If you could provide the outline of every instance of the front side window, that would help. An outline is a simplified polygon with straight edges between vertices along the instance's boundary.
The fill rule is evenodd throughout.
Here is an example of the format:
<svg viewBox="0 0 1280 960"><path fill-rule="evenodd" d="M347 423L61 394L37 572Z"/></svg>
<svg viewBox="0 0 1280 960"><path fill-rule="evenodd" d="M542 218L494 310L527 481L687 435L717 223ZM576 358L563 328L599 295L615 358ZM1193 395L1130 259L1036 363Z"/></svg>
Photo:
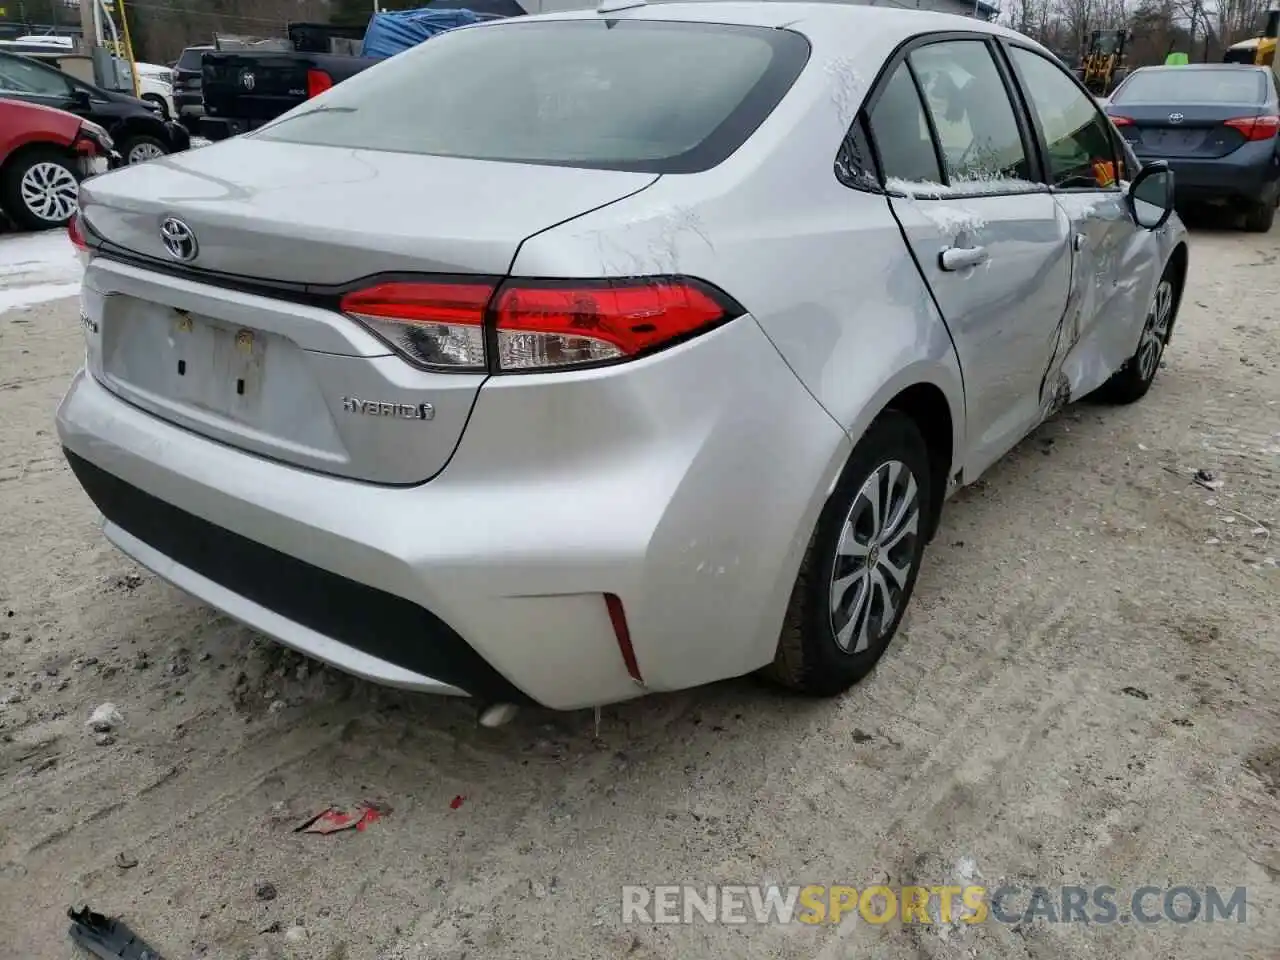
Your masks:
<svg viewBox="0 0 1280 960"><path fill-rule="evenodd" d="M1119 169L1111 125L1095 104L1060 67L1043 57L1026 49L1014 47L1010 54L1018 69L1028 99L1042 129L1047 149L1047 164L1052 186L1065 189L1116 189L1125 171Z"/></svg>
<svg viewBox="0 0 1280 960"><path fill-rule="evenodd" d="M920 82L941 148L949 182L955 188L1015 187L1015 183L1029 185L1032 179L1025 147L1008 92L987 44L979 40L959 40L931 44L912 52L908 58Z"/></svg>
<svg viewBox="0 0 1280 960"><path fill-rule="evenodd" d="M596 19L502 22L449 31L362 73L252 135L271 140L463 158L668 173L710 169L742 145L783 97L808 60L809 42L788 30L700 23Z"/></svg>
<svg viewBox="0 0 1280 960"><path fill-rule="evenodd" d="M60 73L19 57L0 56L0 91L15 94L38 95L54 97L67 97L70 92L70 84Z"/></svg>

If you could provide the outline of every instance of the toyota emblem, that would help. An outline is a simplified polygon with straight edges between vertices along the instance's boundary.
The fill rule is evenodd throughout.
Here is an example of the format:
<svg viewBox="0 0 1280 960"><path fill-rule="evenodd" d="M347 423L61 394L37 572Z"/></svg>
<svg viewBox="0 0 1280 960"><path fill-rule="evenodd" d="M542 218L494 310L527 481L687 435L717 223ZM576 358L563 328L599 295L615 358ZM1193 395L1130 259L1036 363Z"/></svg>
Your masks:
<svg viewBox="0 0 1280 960"><path fill-rule="evenodd" d="M171 217L164 220L160 226L161 238L168 253L175 259L186 262L194 260L198 252L198 246L196 238L192 230L182 221L176 218Z"/></svg>
<svg viewBox="0 0 1280 960"><path fill-rule="evenodd" d="M1184 114L1175 112L1170 114L1168 118L1171 123L1178 124L1184 120Z"/></svg>

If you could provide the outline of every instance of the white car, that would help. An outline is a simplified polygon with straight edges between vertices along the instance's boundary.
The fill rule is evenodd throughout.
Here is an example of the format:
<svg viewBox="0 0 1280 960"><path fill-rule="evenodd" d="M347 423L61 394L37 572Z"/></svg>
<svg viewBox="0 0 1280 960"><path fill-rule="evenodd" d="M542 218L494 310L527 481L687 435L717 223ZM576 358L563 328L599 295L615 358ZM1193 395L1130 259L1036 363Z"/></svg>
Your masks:
<svg viewBox="0 0 1280 960"><path fill-rule="evenodd" d="M992 23L936 13L830 3L666 3L496 21L450 31L360 73L261 128L233 139L86 180L71 234L88 260L81 299L87 354L56 415L65 454L119 549L193 595L286 644L351 672L398 687L568 710L760 671L809 695L835 695L869 672L897 632L944 504L1064 404L1089 394L1128 404L1148 392L1173 329L1190 257L1167 163L1140 165L1082 85L1041 45Z"/></svg>
<svg viewBox="0 0 1280 960"><path fill-rule="evenodd" d="M138 91L141 99L157 105L164 120L171 120L177 117L171 80L171 71L167 67L138 63L136 65L138 77Z"/></svg>

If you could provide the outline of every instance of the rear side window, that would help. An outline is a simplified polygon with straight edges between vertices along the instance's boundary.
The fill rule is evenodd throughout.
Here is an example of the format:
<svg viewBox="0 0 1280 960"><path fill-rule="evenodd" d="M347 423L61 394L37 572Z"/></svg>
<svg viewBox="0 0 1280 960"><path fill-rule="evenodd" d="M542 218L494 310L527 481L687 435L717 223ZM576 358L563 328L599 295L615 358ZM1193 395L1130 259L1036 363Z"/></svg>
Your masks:
<svg viewBox="0 0 1280 960"><path fill-rule="evenodd" d="M885 85L870 113L871 130L886 180L900 180L915 183L941 183L942 179L927 120L911 73L905 63L898 67Z"/></svg>
<svg viewBox="0 0 1280 960"><path fill-rule="evenodd" d="M490 160L668 173L693 172L713 167L739 147L777 105L805 65L810 51L806 39L791 31L727 25L641 21L569 20L486 25L450 31L340 84L315 104L306 106L253 134L269 140Z"/></svg>
<svg viewBox="0 0 1280 960"><path fill-rule="evenodd" d="M70 84L62 74L25 58L18 57L0 56L0 92L58 97L64 97L70 94Z"/></svg>
<svg viewBox="0 0 1280 960"><path fill-rule="evenodd" d="M1019 72L1032 110L1038 119L1047 149L1046 161L1052 184L1057 188L1118 189L1118 182L1126 172L1118 167L1113 128L1094 103L1060 67L1036 53L1016 47L1011 49L1011 57Z"/></svg>
<svg viewBox="0 0 1280 960"><path fill-rule="evenodd" d="M1237 67L1217 69L1185 68L1135 72L1111 96L1111 103L1140 104L1260 104L1267 97L1267 72Z"/></svg>

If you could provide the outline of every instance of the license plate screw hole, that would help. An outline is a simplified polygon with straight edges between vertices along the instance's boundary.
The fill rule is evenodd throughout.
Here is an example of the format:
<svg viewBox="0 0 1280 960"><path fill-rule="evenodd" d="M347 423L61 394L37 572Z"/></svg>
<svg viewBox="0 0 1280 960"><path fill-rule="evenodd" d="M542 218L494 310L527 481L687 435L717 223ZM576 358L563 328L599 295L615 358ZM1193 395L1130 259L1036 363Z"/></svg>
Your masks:
<svg viewBox="0 0 1280 960"><path fill-rule="evenodd" d="M238 395L244 395L245 391L245 384L244 379L237 379L236 386L236 391Z"/></svg>

